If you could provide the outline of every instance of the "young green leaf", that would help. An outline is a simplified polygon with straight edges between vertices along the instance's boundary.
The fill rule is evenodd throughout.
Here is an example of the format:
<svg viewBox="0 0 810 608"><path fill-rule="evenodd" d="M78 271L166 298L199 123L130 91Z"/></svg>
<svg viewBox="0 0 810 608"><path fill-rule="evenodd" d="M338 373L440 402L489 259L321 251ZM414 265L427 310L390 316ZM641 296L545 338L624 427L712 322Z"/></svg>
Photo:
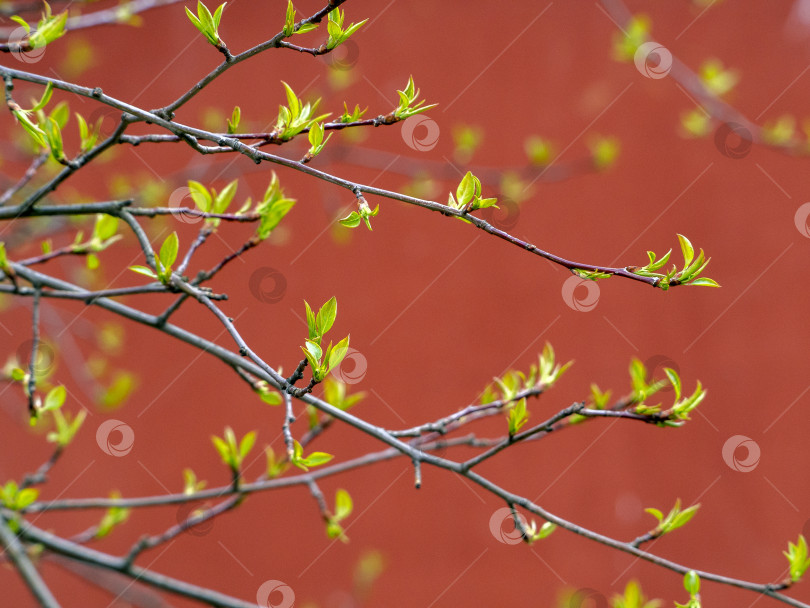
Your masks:
<svg viewBox="0 0 810 608"><path fill-rule="evenodd" d="M171 268L177 257L179 249L179 240L176 232L172 232L164 241L160 248L159 259L164 269L164 277L167 277L171 275Z"/></svg>
<svg viewBox="0 0 810 608"><path fill-rule="evenodd" d="M810 565L810 559L808 559L808 545L804 536L800 533L796 545L789 541L788 551L782 551L788 560L791 579L793 583L800 581Z"/></svg>

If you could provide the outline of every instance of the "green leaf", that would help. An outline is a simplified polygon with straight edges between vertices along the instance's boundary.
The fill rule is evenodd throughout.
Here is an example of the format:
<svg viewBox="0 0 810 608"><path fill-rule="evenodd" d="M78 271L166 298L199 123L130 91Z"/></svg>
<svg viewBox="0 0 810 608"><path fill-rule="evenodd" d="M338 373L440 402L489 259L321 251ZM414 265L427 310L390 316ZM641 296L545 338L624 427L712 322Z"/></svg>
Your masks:
<svg viewBox="0 0 810 608"><path fill-rule="evenodd" d="M231 118L227 122L228 128L227 130L228 134L232 134L237 133L239 125L241 121L241 110L240 106L235 106L232 113Z"/></svg>
<svg viewBox="0 0 810 608"><path fill-rule="evenodd" d="M16 498L16 502L15 506L17 510L23 509L33 503L36 499L38 495L38 490L34 488L25 488L18 493Z"/></svg>
<svg viewBox="0 0 810 608"><path fill-rule="evenodd" d="M117 217L105 214L97 214L94 229L94 237L100 241L105 241L115 236L117 231L119 221Z"/></svg>
<svg viewBox="0 0 810 608"><path fill-rule="evenodd" d="M342 219L338 220L340 224L346 227L351 228L355 228L360 225L362 219L360 215L357 211L352 211L348 216Z"/></svg>
<svg viewBox="0 0 810 608"><path fill-rule="evenodd" d="M808 546L804 536L800 534L796 544L789 542L788 551L782 553L788 558L791 580L794 583L800 581L810 565L810 559L808 559Z"/></svg>
<svg viewBox="0 0 810 608"><path fill-rule="evenodd" d="M30 34L31 29L29 24L21 17L16 15L12 16L11 15L11 19L21 25L25 30L27 34Z"/></svg>
<svg viewBox="0 0 810 608"><path fill-rule="evenodd" d="M308 329L308 338L311 340L319 340L318 326L316 320L315 314L306 300L305 299L305 304L306 314Z"/></svg>
<svg viewBox="0 0 810 608"><path fill-rule="evenodd" d="M721 287L718 283L712 279L707 277L699 277L688 282L685 284L693 286Z"/></svg>
<svg viewBox="0 0 810 608"><path fill-rule="evenodd" d="M338 489L336 493L335 502L335 508L334 521L338 522L344 519L350 515L353 509L353 502L348 492L343 489Z"/></svg>
<svg viewBox="0 0 810 608"><path fill-rule="evenodd" d="M188 186L192 200L193 200L201 212L210 212L211 208L213 204L213 200L211 195L205 186L198 182L193 180L188 180Z"/></svg>
<svg viewBox="0 0 810 608"><path fill-rule="evenodd" d="M179 249L179 240L176 232L172 232L164 241L160 250L159 257L167 275L170 275L172 266L176 260Z"/></svg>
<svg viewBox="0 0 810 608"><path fill-rule="evenodd" d="M341 340L331 351L328 357L328 366L329 370L337 368L345 357L348 352L349 344L349 335L347 337Z"/></svg>
<svg viewBox="0 0 810 608"><path fill-rule="evenodd" d="M292 0L288 0L288 3L286 11L285 24L283 32L285 36L290 36L294 33L295 17L296 12L292 4Z"/></svg>
<svg viewBox="0 0 810 608"><path fill-rule="evenodd" d="M302 462L308 467L315 467L320 466L327 463L335 457L333 455L323 452L313 452L306 457Z"/></svg>
<svg viewBox="0 0 810 608"><path fill-rule="evenodd" d="M158 277L156 273L150 268L145 266L138 265L134 265L129 267L129 269L137 273L148 276L152 278L157 279Z"/></svg>
<svg viewBox="0 0 810 608"><path fill-rule="evenodd" d="M333 325L336 318L337 306L336 298L334 296L322 306L319 311L316 318L316 327L319 335L322 336L326 334Z"/></svg>
<svg viewBox="0 0 810 608"><path fill-rule="evenodd" d="M234 197L238 187L238 180L236 179L228 184L220 193L216 194L212 208L212 212L220 214L225 213L229 205Z"/></svg>
<svg viewBox="0 0 810 608"><path fill-rule="evenodd" d="M680 234L677 234L681 247L682 252L684 259L684 266L688 267L692 260L694 256L694 249L691 243L688 238Z"/></svg>
<svg viewBox="0 0 810 608"><path fill-rule="evenodd" d="M239 445L239 451L240 459L243 460L247 455L250 451L255 443L256 437L256 431L251 431L246 434L242 439Z"/></svg>
<svg viewBox="0 0 810 608"><path fill-rule="evenodd" d="M55 410L61 408L66 399L66 389L63 385L59 385L49 391L46 397L41 411Z"/></svg>
<svg viewBox="0 0 810 608"><path fill-rule="evenodd" d="M53 83L49 81L46 86L45 90L40 100L31 108L30 112L36 112L43 109L47 105L50 100L52 96L53 88Z"/></svg>
<svg viewBox="0 0 810 608"><path fill-rule="evenodd" d="M472 201L475 193L475 178L472 173L468 171L457 188L456 192L456 196L459 206L464 206Z"/></svg>
<svg viewBox="0 0 810 608"><path fill-rule="evenodd" d="M665 373L674 389L675 393L675 399L676 401L680 400L681 392L681 381L679 376L677 372L673 369L669 368L665 368Z"/></svg>
<svg viewBox="0 0 810 608"><path fill-rule="evenodd" d="M691 570L684 575L684 586L685 590L693 596L698 594L700 589L700 579L698 575L694 570Z"/></svg>

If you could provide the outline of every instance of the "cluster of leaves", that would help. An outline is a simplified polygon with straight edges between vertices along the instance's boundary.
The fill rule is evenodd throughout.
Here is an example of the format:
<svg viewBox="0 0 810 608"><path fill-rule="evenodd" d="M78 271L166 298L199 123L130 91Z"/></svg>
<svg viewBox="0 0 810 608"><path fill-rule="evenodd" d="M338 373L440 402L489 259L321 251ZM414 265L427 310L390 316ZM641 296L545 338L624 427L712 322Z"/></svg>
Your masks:
<svg viewBox="0 0 810 608"><path fill-rule="evenodd" d="M630 580L626 586L623 594L614 596L611 601L611 608L659 608L661 605L661 601L656 599L647 599L644 595L640 586L637 582Z"/></svg>
<svg viewBox="0 0 810 608"><path fill-rule="evenodd" d="M448 196L448 206L466 213L479 209L491 207L498 208L496 198L481 198L482 188L480 180L469 171L468 171L462 179L457 188L455 199L451 192Z"/></svg>
<svg viewBox="0 0 810 608"><path fill-rule="evenodd" d="M434 104L424 105L425 100L416 101L419 95L419 89L416 90L412 75L404 90L397 90L399 97L399 103L397 107L394 111L394 116L395 120L404 120L414 115L436 107L439 104Z"/></svg>
<svg viewBox="0 0 810 608"><path fill-rule="evenodd" d="M302 162L306 163L321 152L332 135L331 133L324 139L325 128L323 123L314 123L310 128L308 135L308 139L311 146Z"/></svg>
<svg viewBox="0 0 810 608"><path fill-rule="evenodd" d="M679 375L674 369L668 368L663 369L668 380L652 380L652 383L648 383L648 375L644 364L639 360L634 358L631 362L630 373L633 389L631 401L637 404L634 409L636 414L655 416L659 419L658 424L663 426L676 427L681 426L689 419L689 413L695 409L705 399L706 391L697 380L695 391L689 396L682 396L682 384ZM651 405L643 403L647 398L668 384L672 385L675 394L675 398L672 406L666 410L662 411L661 404Z"/></svg>
<svg viewBox="0 0 810 608"><path fill-rule="evenodd" d="M224 47L224 43L220 38L218 30L223 10L227 3L223 3L217 8L213 14L210 11L200 0L198 0L196 17L188 7L185 7L186 14L192 23L205 37L211 44L219 48Z"/></svg>
<svg viewBox="0 0 810 608"><path fill-rule="evenodd" d="M525 540L528 544L532 544L537 541L544 539L551 535L557 528L557 524L547 521L538 528L536 522L533 520L524 527L523 531Z"/></svg>
<svg viewBox="0 0 810 608"><path fill-rule="evenodd" d="M287 106L279 105L279 111L273 135L283 141L287 141L317 123L327 118L330 114L315 115L320 99L312 103L304 103L287 83L282 81L285 90L287 101Z"/></svg>
<svg viewBox="0 0 810 608"><path fill-rule="evenodd" d="M172 274L172 267L177 258L179 250L179 240L176 232L172 232L164 241L161 246L159 253L155 257L155 271L146 266L138 265L130 266L129 269L133 271L158 280L166 286L171 282Z"/></svg>
<svg viewBox="0 0 810 608"><path fill-rule="evenodd" d="M315 382L321 382L330 371L338 367L348 352L349 344L349 335L333 346L331 341L324 352L322 345L323 337L331 328L335 321L337 309L336 297L332 297L321 307L316 315L305 300L306 315L308 328L308 336L305 345L301 347L312 370L312 375Z"/></svg>
<svg viewBox="0 0 810 608"><path fill-rule="evenodd" d="M354 109L350 112L347 105L344 101L344 112L339 118L337 122L342 123L349 123L357 121L361 119L366 112L368 108L362 109L360 108L359 104L356 104Z"/></svg>
<svg viewBox="0 0 810 608"><path fill-rule="evenodd" d="M683 583L686 591L690 594L690 598L686 604L675 603L675 608L701 608L701 604L699 592L700 588L700 579L698 575L694 570L691 570L685 574Z"/></svg>
<svg viewBox="0 0 810 608"><path fill-rule="evenodd" d="M683 268L679 271L673 263L672 269L664 273L658 272L669 260L671 253L670 249L661 259L656 259L656 254L648 250L649 263L644 267L629 266L627 270L640 276L656 278L655 286L667 291L670 286L685 285L719 287L718 283L712 279L698 276L707 266L711 258L706 259L702 248L696 258L694 248L688 238L678 233L678 236L684 260Z"/></svg>
<svg viewBox="0 0 810 608"><path fill-rule="evenodd" d="M53 419L55 429L47 433L47 441L58 445L60 449L69 445L82 425L87 415L87 411L83 408L74 416L69 413L63 413L61 409L66 400L67 394L65 386L58 385L49 389L43 400L36 394L33 401L34 408L30 413L30 424L34 427L42 418L43 414L50 412ZM16 365L16 361L7 367L6 375L10 380L21 383L24 392L28 397L30 372ZM35 378L38 383L50 372L37 373L37 365L35 364Z"/></svg>
<svg viewBox="0 0 810 608"><path fill-rule="evenodd" d="M49 81L40 100L32 100L33 106L29 109L23 109L13 103L11 107L12 113L36 146L49 150L53 159L62 164L68 163L65 153L62 133L69 120L69 105L64 101L59 103L46 115L44 110L52 98L53 90L53 84ZM80 143L80 153L86 153L96 145L100 136L100 129L103 122L103 117L99 118L94 125L90 126L81 114L75 113L79 129Z"/></svg>
<svg viewBox="0 0 810 608"><path fill-rule="evenodd" d="M190 195L196 206L201 211L207 213L220 214L224 214L227 210L235 195L238 188L238 180L233 180L224 187L221 192L217 192L214 188L209 189L197 181L189 180L188 185ZM248 210L251 204L250 198L244 205L237 211L235 215L242 215ZM219 218L206 218L206 225L214 227L219 225Z"/></svg>
<svg viewBox="0 0 810 608"><path fill-rule="evenodd" d="M64 35L66 31L65 28L68 15L66 10L54 16L50 6L47 2L43 2L44 6L44 10L33 33L30 24L21 17L16 15L11 17L12 20L20 24L25 30L28 36L27 41L27 48L32 50L43 47Z"/></svg>
<svg viewBox="0 0 810 608"><path fill-rule="evenodd" d="M700 506L700 504L693 505L685 509L681 509L681 504L680 499L677 499L673 507L666 516L659 510L655 508L648 508L644 510L654 516L658 521L658 525L648 533L651 537L656 538L673 531L683 526L693 518Z"/></svg>
<svg viewBox="0 0 810 608"><path fill-rule="evenodd" d="M270 184L265 192L262 200L257 203L256 210L260 217L259 227L257 229L257 236L260 240L264 240L269 237L272 232L295 204L297 200L286 197L281 187L275 172L273 172Z"/></svg>
<svg viewBox="0 0 810 608"><path fill-rule="evenodd" d="M334 512L326 515L326 528L327 536L331 539L339 538L343 542L348 542L348 538L345 534L344 530L340 523L350 515L353 509L353 502L348 492L343 489L337 489L335 497L335 507Z"/></svg>
<svg viewBox="0 0 810 608"><path fill-rule="evenodd" d="M39 492L36 488L20 488L16 481L10 480L4 486L0 486L0 502L4 507L14 511L20 511L35 501L38 496Z"/></svg>
<svg viewBox="0 0 810 608"><path fill-rule="evenodd" d="M292 0L288 0L288 3L286 11L285 25L283 31L284 35L288 37L294 34L302 34L315 29L318 27L318 23L307 23L303 24L296 29L295 22L296 11L292 3Z"/></svg>
<svg viewBox="0 0 810 608"><path fill-rule="evenodd" d="M256 436L256 431L251 431L245 434L241 440L237 441L236 435L231 427L226 427L222 438L212 435L211 439L224 464L230 468L235 478L238 478L242 463L247 455L255 444Z"/></svg>
<svg viewBox="0 0 810 608"><path fill-rule="evenodd" d="M326 47L329 51L344 42L362 26L369 20L367 19L360 22L351 24L344 29L343 25L345 15L338 6L328 13L328 21L327 25L328 37Z"/></svg>
<svg viewBox="0 0 810 608"><path fill-rule="evenodd" d="M241 122L241 110L240 106L235 106L229 119L227 119L227 134L234 134L238 132L238 129Z"/></svg>
<svg viewBox="0 0 810 608"><path fill-rule="evenodd" d="M83 231L78 232L71 247L74 254L87 254L87 265L90 270L94 269L98 267L99 261L95 253L102 251L123 237L117 233L119 220L117 217L105 214L97 214L92 235L89 240L83 241ZM48 253L50 249L50 243L46 240L43 244L43 253Z"/></svg>
<svg viewBox="0 0 810 608"><path fill-rule="evenodd" d="M782 551L789 563L790 579L793 583L800 581L810 565L810 560L808 557L808 546L805 537L800 534L796 544L788 542L788 551Z"/></svg>
<svg viewBox="0 0 810 608"><path fill-rule="evenodd" d="M305 471L309 471L309 467L315 467L320 466L329 462L335 457L331 454L317 451L304 456L302 445L295 439L293 442L293 451L290 457L291 464Z"/></svg>
<svg viewBox="0 0 810 608"><path fill-rule="evenodd" d="M358 209L353 211L346 217L338 220L341 225L350 228L356 228L362 221L370 231L372 230L370 218L377 216L379 212L379 204L372 210L364 197L360 196L357 201L358 203Z"/></svg>
<svg viewBox="0 0 810 608"><path fill-rule="evenodd" d="M507 418L510 436L514 436L528 421L529 415L526 396L520 397L522 393L530 392L537 394L552 387L567 369L572 365L573 360L561 365L557 363L554 348L547 342L542 352L539 356L537 365L531 364L528 374L515 370L510 370L500 378L494 378L494 383L489 385L485 390L481 399L482 405L500 400L507 411Z"/></svg>

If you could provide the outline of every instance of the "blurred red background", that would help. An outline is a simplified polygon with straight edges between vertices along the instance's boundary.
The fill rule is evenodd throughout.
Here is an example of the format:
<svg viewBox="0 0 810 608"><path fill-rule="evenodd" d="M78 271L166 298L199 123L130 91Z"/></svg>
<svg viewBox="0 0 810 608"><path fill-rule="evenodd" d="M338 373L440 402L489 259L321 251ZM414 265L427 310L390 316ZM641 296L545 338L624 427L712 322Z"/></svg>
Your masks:
<svg viewBox="0 0 810 608"><path fill-rule="evenodd" d="M809 232L795 214L807 200L808 160L756 145L739 160L723 155L712 138L684 138L680 118L696 106L672 78L650 79L611 57L616 27L595 3L376 2L352 0L344 5L348 21L370 20L346 47L342 68L284 49L267 52L230 70L178 113L177 121L205 126L238 104L252 129L268 129L284 99L281 79L334 116L358 103L373 116L391 111L410 74L433 109L427 114L439 127L436 147L419 152L398 125L336 135L312 166L363 183L398 191L412 183L418 166L439 176L430 197L442 203L467 168L514 169L526 166L524 139L538 134L556 143L558 168L586 166L593 136L616 136L622 147L616 165L605 172L577 171L568 180L535 182L511 232L569 260L608 265L644 264L648 249L680 261L676 233L685 234L713 260L706 271L723 289L680 288L665 292L617 278L600 282L597 306L584 313L567 306L561 290L570 273L460 222L390 200L367 197L382 208L372 231L335 229L334 219L353 204L353 194L286 169L275 169L287 193L299 200L275 239L244 256L210 285L230 298L222 307L259 355L288 372L298 363L305 332L303 299L315 305L337 295L335 336L349 334L366 374L352 389L368 393L355 413L385 428L403 428L443 417L476 400L491 378L510 368L527 369L548 340L562 359L577 361L553 391L529 403L534 423L587 396L592 381L619 396L629 392L628 364L633 357L677 367L689 393L699 378L710 393L691 423L677 430L602 419L507 451L480 466L480 473L571 521L619 539L631 539L654 527L645 507L668 509L676 499L703 505L691 524L647 547L658 555L689 566L760 583L784 579L787 565L782 552L808 524L807 445ZM649 596L685 602L681 576L561 530L531 546L501 543L490 531L490 518L503 504L463 479L425 466L422 489L414 490L412 464L400 458L328 479L321 484L330 503L338 487L349 490L355 502L346 545L327 539L314 501L304 487L252 496L236 511L218 518L205 534L188 534L138 559L142 566L250 600L265 580L281 580L295 590L296 606L556 606L559 590L589 588L608 598L636 578ZM110 365L135 372L139 385L122 408L110 412L94 404L100 387L81 364L96 353L94 324L117 321L112 315L79 304L48 301L43 307L43 332L58 353L56 379L70 388L69 410L85 405L92 414L41 490L43 499L104 496L113 488L130 497L181 491L184 466L215 487L229 481L209 438L230 424L239 435L257 429L260 444L282 449L282 409L265 405L222 363L152 330L124 324L126 346ZM706 9L688 2L631 2L630 11L650 15L654 38L693 69L716 57L742 77L728 101L758 125L788 114L806 118L810 29L792 13L793 3L719 2ZM219 63L220 55L192 28L179 4L144 13L142 27L110 26L67 34L31 66L3 57L4 65L77 82L148 109L168 104ZM239 177L237 201L262 195L273 168L236 156L200 157L181 144L122 146L111 161L96 161L64 185L54 200L137 196L148 185L166 196L192 178L217 187ZM27 429L24 398L16 386L2 393L0 481L20 478L48 458L51 447ZM286 3L229 2L220 32L235 53L265 40L281 28ZM176 507L138 510L98 548L124 554L142 533L159 533L177 521ZM111 596L45 560L41 571L66 606L116 606ZM312 446L345 460L382 447L358 431L337 423ZM140 285L141 278L121 268L142 261L131 237L102 254L103 285ZM211 266L250 236L252 227L225 224L194 259L189 274ZM95 430L108 417L126 422L135 432L134 448L125 458L108 457L96 445ZM30 302L3 300L8 356L30 339ZM233 346L211 314L188 302L173 321L229 348ZM736 471L723 458L723 446L736 434L752 438L761 453L751 472ZM51 512L31 519L66 536L98 521L100 512ZM357 564L372 550L381 554L385 569L364 598L354 593ZM453 129L461 124L480 126L484 141L469 162L454 159ZM751 606L758 597L729 587L703 584L705 606ZM286 286L277 302L261 302L249 286L268 267L282 273ZM2 570L3 605L33 605L14 570ZM146 223L153 239L169 226L187 247L200 226L169 219ZM81 260L59 259L49 271L81 282ZM500 416L473 428L484 438L506 432ZM124 301L158 313L168 300L140 296ZM56 94L86 116L94 116L93 102ZM86 70L71 73L84 44L93 52ZM295 142L275 151L298 159L306 148ZM24 165L8 158L2 171L15 180ZM264 463L255 449L247 477L260 475ZM19 82L14 93L23 101L40 89ZM315 12L322 3L300 0L299 15ZM71 242L72 229L53 235L55 246ZM790 595L810 601L810 593L800 584ZM444 454L461 460L473 452L458 449ZM34 251L16 243L12 259ZM497 192L498 181L489 179L483 191ZM318 32L294 42L322 41Z"/></svg>

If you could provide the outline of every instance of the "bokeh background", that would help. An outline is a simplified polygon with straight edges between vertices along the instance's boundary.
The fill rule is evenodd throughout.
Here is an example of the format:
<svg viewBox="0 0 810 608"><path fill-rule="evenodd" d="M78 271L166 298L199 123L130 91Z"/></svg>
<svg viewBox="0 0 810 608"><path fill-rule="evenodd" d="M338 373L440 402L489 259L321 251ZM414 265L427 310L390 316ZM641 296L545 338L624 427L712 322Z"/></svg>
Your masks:
<svg viewBox="0 0 810 608"><path fill-rule="evenodd" d="M286 192L299 201L273 239L232 264L211 286L231 298L223 306L260 356L289 372L295 367L306 332L303 299L315 305L337 295L336 335L350 333L358 367L345 370L367 396L354 412L385 428L402 428L437 419L475 401L492 378L510 368L527 369L548 340L562 359L577 361L554 390L529 404L534 423L587 396L592 382L620 397L629 391L628 363L634 356L656 368L676 367L690 393L698 378L710 393L690 423L678 430L601 419L502 453L480 467L480 472L570 521L627 541L654 527L645 507L668 509L676 500L703 505L690 525L648 546L656 554L693 567L761 583L785 578L787 542L810 530L807 482L808 298L807 158L756 145L734 159L713 137L686 137L681 119L697 106L672 78L652 79L612 56L617 28L598 3L353 1L344 4L348 21L370 20L332 61L278 49L233 68L182 109L176 120L221 130L234 105L241 106L245 126L264 131L274 122L286 83L336 117L346 103L369 108L367 116L388 113L411 74L426 101L440 104L410 133L399 125L336 134L312 166L363 183L444 201L467 168L484 175L484 192L501 193L501 175L513 171L532 179L523 142L532 135L552 141L554 164L505 215L493 215L517 236L571 260L608 265L644 264L647 249L679 257L676 233L685 234L713 260L706 271L723 289L680 288L665 292L619 278L598 282L598 293L564 287L571 273L453 219L393 201L368 197L381 210L372 230L336 228L335 219L353 208L353 194L290 170L276 169ZM303 487L252 496L238 510L139 558L143 566L250 600L266 580L281 580L295 591L296 606L556 606L562 589L589 589L580 606L600 606L636 578L649 596L685 602L680 576L561 530L532 546L506 543L489 529L491 517L503 504L463 479L425 466L422 489L415 491L411 464L400 458L322 481L329 501L341 487L355 499L346 544L328 540L314 500ZM213 486L229 481L209 438L230 424L239 435L257 429L260 444L282 449L282 409L263 404L227 367L183 344L80 304L49 301L43 305L43 333L56 354L54 380L69 386L68 409L88 408L86 426L42 487L42 499L179 492L185 466ZM630 11L650 16L653 37L693 70L715 57L740 77L727 101L760 126L789 115L805 121L810 88L810 26L806 2L716 2L712 4L629 2ZM3 64L92 86L145 109L165 105L190 87L221 60L175 4L143 13L138 27L107 26L66 35L30 65L4 55ZM191 177L218 188L238 177L237 201L262 195L273 168L233 156L200 157L178 143L121 148L66 182L53 200L104 200L114 195L162 205ZM48 458L51 446L27 425L24 398L16 385L2 392L0 480L19 479ZM234 52L249 48L279 31L287 3L236 0L225 9L220 34ZM125 265L142 262L131 236L102 254L101 279L88 277L81 260L61 258L48 266L53 273L90 285L126 286L142 282ZM66 606L127 606L51 561L43 560L42 572ZM177 507L136 510L99 548L122 554L144 533L159 533L178 521ZM78 227L42 222L5 227L12 259L34 254L41 234L67 245ZM364 434L338 423L313 445L342 461L382 447ZM5 299L2 313L4 356L12 356L30 341L30 302ZM252 227L225 225L194 258L191 271L210 267L250 237ZM134 431L134 449L119 459L100 451L94 431L107 419L121 420ZM201 307L187 302L174 322L229 346L221 326ZM36 523L70 536L97 522L101 511L36 515ZM756 595L707 582L702 589L706 606L752 606ZM15 571L0 569L5 606L33 605ZM619 141L620 153L612 167L595 170L590 145L608 135ZM152 238L176 229L185 248L200 226L165 218L147 224ZM480 146L466 159L453 136L462 125L479 129ZM5 147L3 183L15 180L26 166L16 149ZM100 405L110 386L131 380L135 386L123 404ZM472 429L486 438L504 433L507 425L499 416ZM71 109L96 119L106 112L87 100L70 99ZM126 301L154 313L168 300L141 296ZM299 141L276 151L299 159L306 147ZM19 82L14 94L24 100L40 89ZM322 3L299 0L299 14L311 14ZM257 451L247 473L258 477L264 464ZM12 120L3 116L4 139L17 138ZM791 594L810 602L810 592L800 584ZM317 31L294 42L321 44ZM463 459L472 452L458 449L444 455ZM192 604L166 596L173 607Z"/></svg>

